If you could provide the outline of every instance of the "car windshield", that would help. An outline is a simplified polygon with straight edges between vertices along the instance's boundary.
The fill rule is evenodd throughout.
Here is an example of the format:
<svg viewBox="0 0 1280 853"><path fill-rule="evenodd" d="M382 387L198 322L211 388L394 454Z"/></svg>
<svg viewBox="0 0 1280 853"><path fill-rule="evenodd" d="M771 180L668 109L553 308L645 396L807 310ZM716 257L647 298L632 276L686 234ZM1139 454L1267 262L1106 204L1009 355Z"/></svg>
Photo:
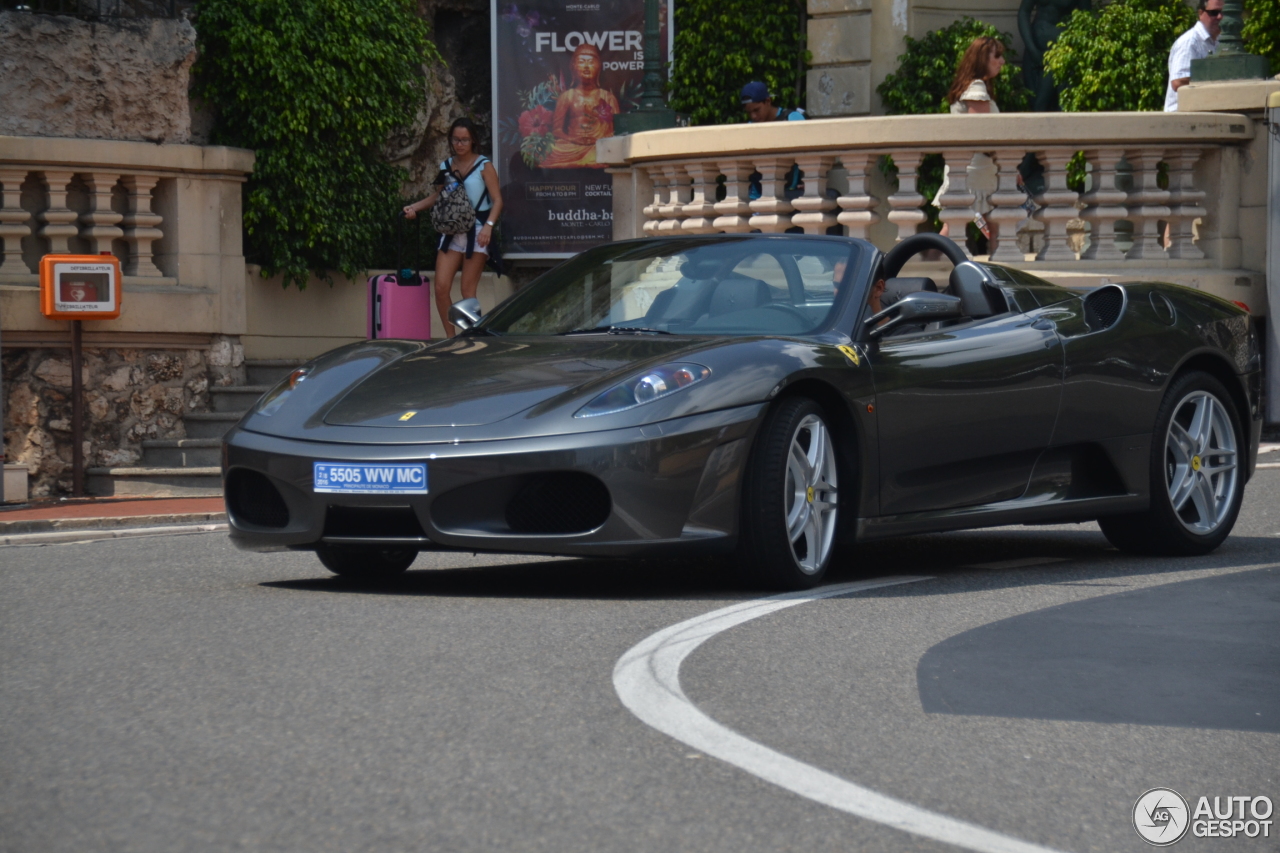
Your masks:
<svg viewBox="0 0 1280 853"><path fill-rule="evenodd" d="M853 265L859 246L843 241L796 237L736 237L720 239L657 239L606 245L586 252L541 277L481 323L481 329L504 335L642 334L739 335L804 335L822 327L831 313L845 269Z"/></svg>

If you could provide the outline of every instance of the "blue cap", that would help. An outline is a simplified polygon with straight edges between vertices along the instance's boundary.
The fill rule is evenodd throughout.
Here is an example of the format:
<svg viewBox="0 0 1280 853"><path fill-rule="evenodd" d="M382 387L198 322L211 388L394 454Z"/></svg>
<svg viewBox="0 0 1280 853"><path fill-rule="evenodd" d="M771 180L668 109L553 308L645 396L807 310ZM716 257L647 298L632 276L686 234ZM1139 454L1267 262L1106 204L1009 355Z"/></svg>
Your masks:
<svg viewBox="0 0 1280 853"><path fill-rule="evenodd" d="M744 105L752 103L761 103L770 99L770 95L767 87L763 82L753 81L745 85L741 91L741 103Z"/></svg>

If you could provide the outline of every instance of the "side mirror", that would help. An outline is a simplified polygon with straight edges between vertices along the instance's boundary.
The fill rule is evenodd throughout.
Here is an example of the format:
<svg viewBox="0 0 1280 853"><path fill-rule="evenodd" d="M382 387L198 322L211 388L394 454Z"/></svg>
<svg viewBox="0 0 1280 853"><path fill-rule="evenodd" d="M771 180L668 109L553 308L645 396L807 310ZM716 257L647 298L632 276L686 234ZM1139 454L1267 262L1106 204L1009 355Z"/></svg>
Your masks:
<svg viewBox="0 0 1280 853"><path fill-rule="evenodd" d="M963 316L962 301L960 297L928 291L921 291L907 294L892 305L867 319L864 323L871 327L869 334L873 337L880 336L905 322L931 322ZM891 315L896 315L886 323L879 325L880 321Z"/></svg>
<svg viewBox="0 0 1280 853"><path fill-rule="evenodd" d="M448 318L451 323L463 331L469 330L481 320L481 307L478 299L473 297L455 303L449 308Z"/></svg>

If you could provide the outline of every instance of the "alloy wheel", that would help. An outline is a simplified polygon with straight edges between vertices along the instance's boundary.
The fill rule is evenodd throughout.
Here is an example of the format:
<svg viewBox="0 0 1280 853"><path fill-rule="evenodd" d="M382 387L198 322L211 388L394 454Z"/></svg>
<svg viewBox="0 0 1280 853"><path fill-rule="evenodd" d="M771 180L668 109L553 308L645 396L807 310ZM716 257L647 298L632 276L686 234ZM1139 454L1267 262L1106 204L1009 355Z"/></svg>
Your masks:
<svg viewBox="0 0 1280 853"><path fill-rule="evenodd" d="M1215 396L1205 391L1197 390L1187 395L1178 405L1170 422L1165 446L1165 472L1169 498L1175 513L1184 527L1194 534L1205 535L1213 532L1229 514L1237 486L1238 470L1237 438L1229 412Z"/></svg>
<svg viewBox="0 0 1280 853"><path fill-rule="evenodd" d="M834 542L837 510L837 468L829 431L818 415L810 414L802 419L793 432L788 453L785 483L786 530L797 566L807 574L814 574L824 565Z"/></svg>

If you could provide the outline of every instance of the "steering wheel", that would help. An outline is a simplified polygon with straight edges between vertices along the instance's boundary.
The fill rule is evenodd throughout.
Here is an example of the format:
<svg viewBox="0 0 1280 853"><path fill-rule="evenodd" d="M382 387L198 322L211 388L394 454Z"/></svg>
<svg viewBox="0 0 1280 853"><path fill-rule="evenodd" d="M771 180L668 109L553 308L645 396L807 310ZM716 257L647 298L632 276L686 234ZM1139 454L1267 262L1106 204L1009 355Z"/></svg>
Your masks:
<svg viewBox="0 0 1280 853"><path fill-rule="evenodd" d="M907 261L920 252L931 249L938 249L954 266L969 260L965 253L953 240L936 233L926 232L913 235L904 239L886 254L883 261L883 274L886 279L897 277Z"/></svg>
<svg viewBox="0 0 1280 853"><path fill-rule="evenodd" d="M794 306L786 303L770 303L765 305L759 306L761 308L781 311L789 314L795 318L806 324L811 324L810 318Z"/></svg>

